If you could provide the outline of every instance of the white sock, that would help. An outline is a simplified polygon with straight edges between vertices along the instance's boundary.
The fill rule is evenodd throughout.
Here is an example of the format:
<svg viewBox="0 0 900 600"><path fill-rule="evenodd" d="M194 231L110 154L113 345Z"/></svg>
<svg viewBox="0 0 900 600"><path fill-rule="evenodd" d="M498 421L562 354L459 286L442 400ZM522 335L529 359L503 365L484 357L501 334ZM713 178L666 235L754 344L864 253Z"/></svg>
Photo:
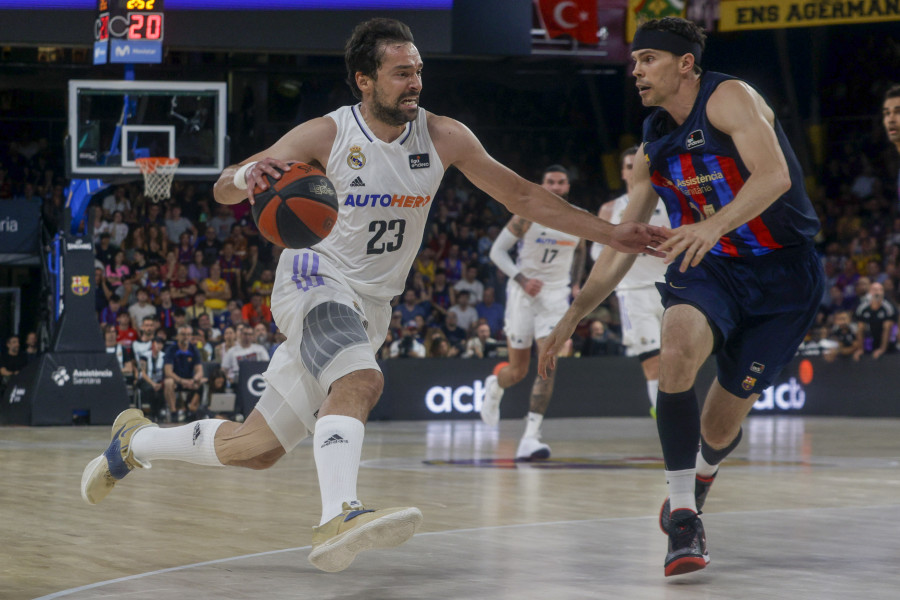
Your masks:
<svg viewBox="0 0 900 600"><path fill-rule="evenodd" d="M658 380L646 380L648 394L652 408L656 408L657 403L657 399L659 384Z"/></svg>
<svg viewBox="0 0 900 600"><path fill-rule="evenodd" d="M696 462L696 475L703 478L709 478L716 474L719 465L711 465L703 458L702 452L698 451Z"/></svg>
<svg viewBox="0 0 900 600"><path fill-rule="evenodd" d="M357 419L348 416L336 415L328 415L319 419L316 424L314 436L314 455L318 474L322 505L321 525L341 513L343 503L359 503L356 489L360 458L365 429L364 424Z"/></svg>
<svg viewBox="0 0 900 600"><path fill-rule="evenodd" d="M540 429L544 415L533 412L529 412L526 421L526 430L522 437L529 437L537 439L540 437Z"/></svg>
<svg viewBox="0 0 900 600"><path fill-rule="evenodd" d="M178 460L204 466L224 466L216 455L214 442L216 431L226 421L218 419L208 419L170 428L146 427L135 433L131 441L132 450L136 459L143 463L149 463L157 459Z"/></svg>
<svg viewBox="0 0 900 600"><path fill-rule="evenodd" d="M671 512L681 509L688 509L695 513L697 513L695 497L695 481L696 469L686 469L678 471L665 471L667 480Z"/></svg>

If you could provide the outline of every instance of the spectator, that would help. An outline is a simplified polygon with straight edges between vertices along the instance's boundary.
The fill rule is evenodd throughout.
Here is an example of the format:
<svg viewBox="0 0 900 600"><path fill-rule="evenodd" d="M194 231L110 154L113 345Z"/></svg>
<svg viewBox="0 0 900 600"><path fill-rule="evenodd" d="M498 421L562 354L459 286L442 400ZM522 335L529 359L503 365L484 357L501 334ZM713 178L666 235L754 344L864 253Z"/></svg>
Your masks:
<svg viewBox="0 0 900 600"><path fill-rule="evenodd" d="M201 358L204 363L211 362L214 355L214 350L208 339L205 331L192 326L191 344L197 348L200 353Z"/></svg>
<svg viewBox="0 0 900 600"><path fill-rule="evenodd" d="M466 330L458 326L458 318L457 313L448 311L445 322L441 329L449 344L456 349L458 354L464 353L468 336Z"/></svg>
<svg viewBox="0 0 900 600"><path fill-rule="evenodd" d="M263 269L260 274L258 279L251 280L250 293L259 293L262 297L264 306L271 307L271 296L274 285L274 272L270 269ZM257 246L250 246L253 248Z"/></svg>
<svg viewBox="0 0 900 600"><path fill-rule="evenodd" d="M160 293L159 303L157 307L157 317L163 330L166 330L167 337L171 339L176 333L175 309L177 308L174 304L171 297L171 291L167 288L163 288Z"/></svg>
<svg viewBox="0 0 900 600"><path fill-rule="evenodd" d="M597 356L618 355L622 354L623 348L619 340L612 332L608 331L602 321L598 319L591 322L589 326L589 334L581 346L581 356Z"/></svg>
<svg viewBox="0 0 900 600"><path fill-rule="evenodd" d="M504 307L495 301L495 290L492 286L484 287L483 297L482 301L477 304L475 308L479 318L485 320L488 324L490 328L492 336L499 340L502 336L504 325Z"/></svg>
<svg viewBox="0 0 900 600"><path fill-rule="evenodd" d="M839 345L838 343L828 338L828 330L827 326L815 324L810 329L803 341L798 348L797 356L806 357L821 357L829 361L833 360L837 356Z"/></svg>
<svg viewBox="0 0 900 600"><path fill-rule="evenodd" d="M127 196L127 189L123 186L116 186L109 195L104 198L101 205L103 215L107 218L111 218L117 212L124 214L131 210L131 203Z"/></svg>
<svg viewBox="0 0 900 600"><path fill-rule="evenodd" d="M136 302L127 308L133 324L143 324L144 318L150 316L155 317L157 311L155 306L150 303L150 297L146 288L140 287L136 293Z"/></svg>
<svg viewBox="0 0 900 600"><path fill-rule="evenodd" d="M264 347L271 356L270 345L271 347L271 332L268 326L263 323L258 323L253 326L254 342Z"/></svg>
<svg viewBox="0 0 900 600"><path fill-rule="evenodd" d="M178 243L175 249L176 253L176 258L179 263L187 265L194 261L195 247L190 232L186 231L179 236ZM202 251L200 255L202 258Z"/></svg>
<svg viewBox="0 0 900 600"><path fill-rule="evenodd" d="M213 229L218 242L223 242L227 239L231 232L231 227L236 221L230 208L224 205L218 205L215 214L209 222L209 227Z"/></svg>
<svg viewBox="0 0 900 600"><path fill-rule="evenodd" d="M128 312L122 311L117 316L117 322L116 326L117 334L116 341L130 351L133 343L139 338L137 331L133 327L131 318Z"/></svg>
<svg viewBox="0 0 900 600"><path fill-rule="evenodd" d="M223 311L232 297L232 290L230 285L226 280L221 277L222 269L220 263L215 263L210 266L209 277L200 283L200 288L205 292L206 296L205 303L207 307L216 312Z"/></svg>
<svg viewBox="0 0 900 600"><path fill-rule="evenodd" d="M195 249L192 256L192 260L188 267L188 278L196 282L201 282L209 276L209 268L204 263L204 255L202 250Z"/></svg>
<svg viewBox="0 0 900 600"><path fill-rule="evenodd" d="M206 295L204 291L198 287L196 292L193 297L193 304L185 309L186 316L189 321L197 319L202 315L208 315L211 320L214 316L214 311L207 306L206 305Z"/></svg>
<svg viewBox="0 0 900 600"><path fill-rule="evenodd" d="M125 253L121 250L117 250L114 255L113 262L105 266L105 274L106 280L113 291L123 299L128 299L131 295L132 281L131 274L131 270L125 262Z"/></svg>
<svg viewBox="0 0 900 600"><path fill-rule="evenodd" d="M448 313L452 312L456 313L459 326L465 330L467 334L472 331L479 317L477 312L473 306L469 304L470 296L468 290L461 290L456 293L456 303L448 309Z"/></svg>
<svg viewBox="0 0 900 600"><path fill-rule="evenodd" d="M482 301L484 286L478 279L478 268L477 263L470 263L465 269L463 278L456 282L453 287L457 294L461 291L465 290L470 292L470 304L475 305Z"/></svg>
<svg viewBox="0 0 900 600"><path fill-rule="evenodd" d="M108 223L105 230L110 234L110 242L112 246L121 247L128 235L129 231L129 227L124 221L124 216L122 212L117 210L113 214L112 221Z"/></svg>
<svg viewBox="0 0 900 600"><path fill-rule="evenodd" d="M461 358L497 358L499 343L490 334L490 326L486 323L480 323L476 329L476 334L469 339L466 344L466 348Z"/></svg>
<svg viewBox="0 0 900 600"><path fill-rule="evenodd" d="M153 315L147 315L142 318L140 327L139 338L132 343L132 352L138 362L150 352L152 340L156 337L156 331L159 327L159 323L154 313Z"/></svg>
<svg viewBox="0 0 900 600"><path fill-rule="evenodd" d="M454 289L448 284L445 272L440 268L435 271L433 283L431 287L431 305L433 313L433 320L443 322L446 320L447 311L456 301L456 295Z"/></svg>
<svg viewBox="0 0 900 600"><path fill-rule="evenodd" d="M178 244L183 233L188 233L195 238L199 235L196 228L187 218L182 215L182 210L179 204L174 204L170 210L169 218L165 219L165 226L168 240L173 246Z"/></svg>
<svg viewBox="0 0 900 600"><path fill-rule="evenodd" d="M232 241L227 240L223 243L221 255L218 260L218 263L221 268L221 278L228 282L233 297L239 297L241 293L241 260L234 252L234 245Z"/></svg>
<svg viewBox="0 0 900 600"><path fill-rule="evenodd" d="M458 245L454 243L449 246L446 258L440 261L440 267L444 269L448 281L452 286L464 276L465 265L460 257L460 249Z"/></svg>
<svg viewBox="0 0 900 600"><path fill-rule="evenodd" d="M176 267L176 276L170 281L170 289L173 302L176 306L186 309L194 304L194 295L199 290L196 282L188 278L188 267L180 262Z"/></svg>
<svg viewBox="0 0 900 600"><path fill-rule="evenodd" d="M33 331L26 333L25 348L24 353L26 357L26 362L29 363L35 360L39 356L40 352L37 333Z"/></svg>
<svg viewBox="0 0 900 600"><path fill-rule="evenodd" d="M177 269L180 264L177 259L177 254L174 249L170 249L166 254L165 263L160 268L160 274L163 280L165 280L167 285L177 276Z"/></svg>
<svg viewBox="0 0 900 600"><path fill-rule="evenodd" d="M214 345L218 343L222 336L222 332L213 327L211 314L203 313L196 317L196 328L204 331L207 339L210 343Z"/></svg>
<svg viewBox="0 0 900 600"><path fill-rule="evenodd" d="M106 353L115 355L127 385L131 386L135 385L137 372L134 361L134 357L130 349L125 347L117 341L117 330L115 326L107 325L103 328Z"/></svg>
<svg viewBox="0 0 900 600"><path fill-rule="evenodd" d="M458 348L452 346L440 330L436 330L429 339L426 356L430 358L449 358L458 357L460 353Z"/></svg>
<svg viewBox="0 0 900 600"><path fill-rule="evenodd" d="M417 315L421 315L423 318L427 316L427 311L414 289L409 288L404 291L402 303L397 305L394 310L400 312L401 316L401 322L405 323L409 321L413 321Z"/></svg>
<svg viewBox="0 0 900 600"><path fill-rule="evenodd" d="M2 387L5 388L10 378L18 373L24 368L27 363L28 359L24 352L21 351L20 340L17 335L13 335L6 339L6 350L0 358L0 378L2 378Z"/></svg>
<svg viewBox="0 0 900 600"><path fill-rule="evenodd" d="M842 310L835 313L834 318L834 325L830 333L829 338L837 343L837 356L842 357L851 357L855 355L858 346L857 325L851 321L851 313L846 310Z"/></svg>
<svg viewBox="0 0 900 600"><path fill-rule="evenodd" d="M243 228L239 222L232 225L231 232L227 241L232 242L234 249L234 254L243 262L248 256L248 251L249 243L247 238L243 233ZM247 281L243 277L241 281Z"/></svg>
<svg viewBox="0 0 900 600"><path fill-rule="evenodd" d="M855 320L857 324L857 348L853 355L854 360L859 360L864 353L871 353L873 359L878 359L884 354L892 351L895 347L890 343L894 327L897 322L897 309L892 303L884 298L884 289L881 283L872 283L869 288L868 300L862 303L855 313Z"/></svg>
<svg viewBox="0 0 900 600"><path fill-rule="evenodd" d="M407 322L403 330L402 336L391 343L389 355L392 358L424 358L426 355L426 347L416 338L418 331L416 321L412 320Z"/></svg>
<svg viewBox="0 0 900 600"><path fill-rule="evenodd" d="M165 404L164 381L165 355L163 351L164 339L160 337L155 337L150 340L149 350L144 354L138 356L138 362L139 366L137 387L140 392L141 404L149 403L149 416L153 421L166 417L163 411Z"/></svg>
<svg viewBox="0 0 900 600"><path fill-rule="evenodd" d="M199 407L203 385L205 381L201 357L196 347L191 344L192 328L188 326L182 326L177 330L176 343L166 350L164 360L164 394L169 413L167 418L171 422L173 414L178 422L184 422L187 417L186 411L195 412ZM187 392L188 398L185 404L186 408L176 408L177 393L182 391Z"/></svg>
<svg viewBox="0 0 900 600"><path fill-rule="evenodd" d="M238 329L238 343L228 350L222 361L222 367L232 385L237 384L239 373L239 363L243 361L253 360L254 361L268 361L270 357L267 350L262 346L254 342L254 332L252 327L241 325Z"/></svg>
<svg viewBox="0 0 900 600"><path fill-rule="evenodd" d="M116 293L109 297L109 304L100 311L99 320L101 325L109 325L115 327L117 323L118 314L124 310L122 307L120 298Z"/></svg>
<svg viewBox="0 0 900 600"><path fill-rule="evenodd" d="M150 302L158 305L162 289L166 287L166 282L162 279L158 265L154 263L150 263L147 269L146 279L142 281L142 285L147 290Z"/></svg>
<svg viewBox="0 0 900 600"><path fill-rule="evenodd" d="M111 237L109 233L101 233L99 240L99 245L95 249L95 256L102 264L105 267L112 264L117 248L111 245Z"/></svg>
<svg viewBox="0 0 900 600"><path fill-rule="evenodd" d="M228 326L223 329L221 337L222 341L214 348L214 354L215 362L222 363L227 352L237 344L237 338L236 329L232 326Z"/></svg>
<svg viewBox="0 0 900 600"><path fill-rule="evenodd" d="M204 258L203 263L208 266L216 262L221 251L221 244L216 236L215 228L211 226L207 226L204 236L199 239L197 245L198 250L202 252Z"/></svg>
<svg viewBox="0 0 900 600"><path fill-rule="evenodd" d="M263 272L266 267L264 263L260 258L258 245L254 243L248 246L247 253L242 259L241 264L242 280L248 288L246 292L252 292L257 282L261 280ZM271 287L268 294L271 295ZM265 303L270 306L269 302Z"/></svg>

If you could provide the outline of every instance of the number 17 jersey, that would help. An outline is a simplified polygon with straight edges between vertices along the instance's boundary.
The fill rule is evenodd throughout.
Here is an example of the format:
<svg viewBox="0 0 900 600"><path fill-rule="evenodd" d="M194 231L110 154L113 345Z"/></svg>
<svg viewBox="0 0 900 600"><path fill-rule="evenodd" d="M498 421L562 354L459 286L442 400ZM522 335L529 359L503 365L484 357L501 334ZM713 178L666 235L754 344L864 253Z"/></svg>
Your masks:
<svg viewBox="0 0 900 600"><path fill-rule="evenodd" d="M326 256L337 265L356 292L375 298L390 298L403 292L408 273L421 245L428 214L444 173L444 168L428 132L426 111L420 107L417 119L407 124L403 133L391 143L382 141L373 134L364 121L359 105L343 107L327 115L337 123L337 132L328 161L326 175L335 186L339 205L337 221L330 235L312 249Z"/></svg>

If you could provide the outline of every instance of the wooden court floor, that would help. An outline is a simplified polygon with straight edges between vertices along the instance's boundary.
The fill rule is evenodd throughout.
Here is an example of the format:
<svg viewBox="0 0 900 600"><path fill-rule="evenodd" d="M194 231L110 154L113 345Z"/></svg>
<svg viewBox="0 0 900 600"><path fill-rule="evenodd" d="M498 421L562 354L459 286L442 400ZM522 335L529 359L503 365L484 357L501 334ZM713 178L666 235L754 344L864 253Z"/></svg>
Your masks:
<svg viewBox="0 0 900 600"><path fill-rule="evenodd" d="M667 538L658 530L657 515L665 490L655 425L649 418L547 419L543 436L553 449L553 459L542 464L517 464L511 461L523 423L506 419L494 430L477 421L429 422L373 422L368 427L359 484L361 499L372 506L418 505L426 517L421 533L397 549L361 554L348 570L335 574L319 572L307 562L312 525L317 523L320 503L311 448L308 440L268 471L257 472L157 461L151 470L131 474L100 506L88 506L78 493L82 468L108 443L109 427L0 428L0 524L0 600L43 598L155 600L177 599L543 599L900 599L900 419L750 417L742 444L722 468L703 513L712 561L706 570L672 579L662 576Z"/></svg>

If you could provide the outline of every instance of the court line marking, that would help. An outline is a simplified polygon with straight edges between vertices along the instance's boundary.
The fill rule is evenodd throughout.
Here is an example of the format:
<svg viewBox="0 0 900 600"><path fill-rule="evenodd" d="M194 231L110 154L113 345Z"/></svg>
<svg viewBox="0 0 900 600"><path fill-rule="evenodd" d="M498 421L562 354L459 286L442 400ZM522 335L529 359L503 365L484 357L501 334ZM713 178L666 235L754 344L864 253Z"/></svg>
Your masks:
<svg viewBox="0 0 900 600"><path fill-rule="evenodd" d="M236 556L167 568L94 583L56 592L32 600L50 600L117 583L129 581L166 573L260 557L305 550L311 548L311 544L305 546ZM428 537L437 535L460 534L483 531L576 524L594 522L602 523L641 520L650 520L657 521L659 516L648 516L606 518L517 524L426 532L416 535L415 537ZM707 516L784 513L836 510L882 509L899 509L900 505L885 505L846 507L778 509L758 511L734 511L711 513Z"/></svg>

